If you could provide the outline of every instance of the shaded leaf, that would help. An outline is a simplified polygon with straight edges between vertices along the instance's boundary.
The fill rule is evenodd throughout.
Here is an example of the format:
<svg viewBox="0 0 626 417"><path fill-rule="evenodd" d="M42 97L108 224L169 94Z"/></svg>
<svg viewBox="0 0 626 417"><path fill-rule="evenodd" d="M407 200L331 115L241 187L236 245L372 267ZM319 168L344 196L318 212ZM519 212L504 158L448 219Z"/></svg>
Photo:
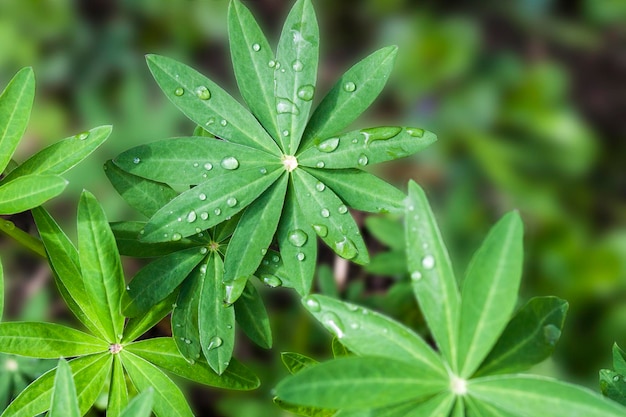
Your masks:
<svg viewBox="0 0 626 417"><path fill-rule="evenodd" d="M184 238L175 242L170 242L146 243L139 240L140 232L145 228L146 222L127 221L129 222L114 222L109 224L114 234L119 252L122 255L143 258L149 258L162 256L186 249L199 246L198 242L189 238Z"/></svg>
<svg viewBox="0 0 626 417"><path fill-rule="evenodd" d="M601 369L599 373L600 387L602 394L612 400L626 406L626 379L623 375L613 371L605 369Z"/></svg>
<svg viewBox="0 0 626 417"><path fill-rule="evenodd" d="M283 363L291 374L295 374L302 370L320 362L301 354L293 352L281 352L281 359Z"/></svg>
<svg viewBox="0 0 626 417"><path fill-rule="evenodd" d="M615 371L621 374L626 375L626 353L615 343L612 348L613 361L613 365L615 369Z"/></svg>
<svg viewBox="0 0 626 417"><path fill-rule="evenodd" d="M194 361L200 357L201 349L198 322L199 302L201 295L202 286L207 269L206 261L201 261L180 285L180 291L177 298L175 307L172 311L171 319L172 335L181 354L189 361Z"/></svg>
<svg viewBox="0 0 626 417"><path fill-rule="evenodd" d="M81 417L79 408L76 390L70 367L64 359L60 359L56 371L52 399L50 408L49 417Z"/></svg>
<svg viewBox="0 0 626 417"><path fill-rule="evenodd" d="M171 311L179 293L175 291L163 300L159 302L144 314L138 317L128 319L127 323L124 330L124 335L122 339L122 343L131 342L142 335L158 323Z"/></svg>
<svg viewBox="0 0 626 417"><path fill-rule="evenodd" d="M236 321L247 336L255 343L263 348L270 349L272 345L272 336L269 317L262 299L255 286L249 281L248 281L241 295L234 304Z"/></svg>

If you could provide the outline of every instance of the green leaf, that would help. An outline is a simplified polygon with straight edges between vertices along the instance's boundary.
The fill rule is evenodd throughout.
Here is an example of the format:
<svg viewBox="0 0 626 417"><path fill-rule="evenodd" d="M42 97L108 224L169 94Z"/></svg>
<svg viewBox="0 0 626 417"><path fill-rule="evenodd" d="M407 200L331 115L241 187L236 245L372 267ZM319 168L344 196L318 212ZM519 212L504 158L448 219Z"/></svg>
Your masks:
<svg viewBox="0 0 626 417"><path fill-rule="evenodd" d="M280 155L280 149L258 122L250 113L219 86L193 69L172 59L155 55L147 55L147 64L160 87L169 99L190 119L214 135L230 142L237 143L259 149L263 149L273 154ZM200 98L210 96L207 100Z"/></svg>
<svg viewBox="0 0 626 417"><path fill-rule="evenodd" d="M382 90L391 72L397 51L397 46L390 46L378 50L349 69L337 82L318 106L311 117L303 136L303 140L300 149L305 149L312 145L313 140L328 137L339 132L355 120L374 100Z"/></svg>
<svg viewBox="0 0 626 417"><path fill-rule="evenodd" d="M0 213L5 214L12 214L19 213L40 205L58 195L64 190L68 183L66 180L61 177L52 175L26 175L7 182L0 185Z"/></svg>
<svg viewBox="0 0 626 417"><path fill-rule="evenodd" d="M146 243L139 240L141 230L145 228L146 222L127 221L129 222L114 222L109 224L114 234L118 248L120 254L140 258L150 258L164 256L182 250L200 246L198 241L186 238L173 242Z"/></svg>
<svg viewBox="0 0 626 417"><path fill-rule="evenodd" d="M49 417L81 417L79 408L76 390L70 367L64 359L60 359L56 370L53 395L50 408Z"/></svg>
<svg viewBox="0 0 626 417"><path fill-rule="evenodd" d="M347 205L361 211L372 212L403 212L404 208L404 204L405 194L393 186L381 179L364 171L357 169L334 170L308 169L306 170L333 190Z"/></svg>
<svg viewBox="0 0 626 417"><path fill-rule="evenodd" d="M317 233L338 255L359 264L369 263L369 256L357 225L346 207L336 194L322 183L310 174L298 168L298 170L293 171L294 176L293 181L295 193L300 207L304 215Z"/></svg>
<svg viewBox="0 0 626 417"><path fill-rule="evenodd" d="M276 106L274 92L274 69L268 65L274 58L271 46L251 13L240 1L230 1L228 13L228 34L233 68L241 94L248 106L267 131L277 140L280 136L280 132L276 118Z"/></svg>
<svg viewBox="0 0 626 417"><path fill-rule="evenodd" d="M71 328L51 323L23 322L0 323L0 352L40 358L50 358L69 357L96 353L107 351L109 345L104 341L82 332Z"/></svg>
<svg viewBox="0 0 626 417"><path fill-rule="evenodd" d="M616 344L614 344L612 349L613 359L613 364L615 371L621 374L626 375L626 353Z"/></svg>
<svg viewBox="0 0 626 417"><path fill-rule="evenodd" d="M224 282L239 280L254 274L260 264L267 249L270 245L276 232L285 197L288 180L288 176L285 174L266 190L255 200L248 207L243 214L227 247L224 263ZM235 300L227 300L231 302Z"/></svg>
<svg viewBox="0 0 626 417"><path fill-rule="evenodd" d="M623 405L626 405L626 378L621 374L607 369L603 369L599 371L600 387L602 394L610 399Z"/></svg>
<svg viewBox="0 0 626 417"><path fill-rule="evenodd" d="M366 166L409 156L425 148L436 141L436 134L417 128L393 127L380 127L370 128L353 131L331 138L322 137L312 141L312 146L303 151L297 158L300 165L310 167L323 167L327 169L356 168L362 168Z"/></svg>
<svg viewBox="0 0 626 417"><path fill-rule="evenodd" d="M102 126L93 129L59 141L43 149L32 156L9 174L5 180L9 180L20 176L37 174L38 175L60 175L67 171L89 156L94 151L108 138L112 130L112 126Z"/></svg>
<svg viewBox="0 0 626 417"><path fill-rule="evenodd" d="M449 416L450 411L455 401L454 395L447 393L440 393L426 400L410 401L387 407L364 411L363 410L349 411L342 410L334 416L336 417L430 417Z"/></svg>
<svg viewBox="0 0 626 417"><path fill-rule="evenodd" d="M47 253L49 262L55 274L55 280L66 303L81 322L95 334L105 338L106 331L99 319L98 314L92 305L85 289L79 263L78 252L72 243L55 221L45 209L39 207L32 210L33 216Z"/></svg>
<svg viewBox="0 0 626 417"><path fill-rule="evenodd" d="M207 258L205 273L200 290L198 321L202 350L211 368L221 375L229 365L234 347L234 336L235 314L233 305L226 306L223 301L224 296L223 277L224 266L221 258L218 254L214 253Z"/></svg>
<svg viewBox="0 0 626 417"><path fill-rule="evenodd" d="M473 417L512 417L515 416L495 406L478 401L476 401L471 397L464 397L464 403L466 406L469 415ZM465 417L465 412L460 415Z"/></svg>
<svg viewBox="0 0 626 417"><path fill-rule="evenodd" d="M404 232L402 225L397 221L389 216L368 216L364 222L367 229L377 240L392 249L405 251L405 242L402 240L398 240L397 237L402 235Z"/></svg>
<svg viewBox="0 0 626 417"><path fill-rule="evenodd" d="M150 387L141 392L131 400L126 409L125 408L120 417L150 417L151 415L154 398L154 390Z"/></svg>
<svg viewBox="0 0 626 417"><path fill-rule="evenodd" d="M1 322L3 316L4 310L4 278L3 267L0 259L0 320Z"/></svg>
<svg viewBox="0 0 626 417"><path fill-rule="evenodd" d="M126 288L122 301L122 310L127 317L136 317L142 315L157 303L170 295L202 260L207 252L207 248L191 248L160 257L142 268L133 278Z"/></svg>
<svg viewBox="0 0 626 417"><path fill-rule="evenodd" d="M125 376L122 364L119 355L113 355L113 363L106 413L107 417L120 417L124 408L125 408L128 403L128 394Z"/></svg>
<svg viewBox="0 0 626 417"><path fill-rule="evenodd" d="M206 137L183 137L162 140L136 147L124 152L115 158L114 162L117 166L134 175L160 182L172 184L195 185L208 181L229 173L239 174L241 169L248 169L255 168L257 175L262 168L269 171L280 166L280 159L274 155L255 148Z"/></svg>
<svg viewBox="0 0 626 417"><path fill-rule="evenodd" d="M331 344L332 353L334 358L343 357L352 355L352 352L344 345L343 345L337 337L333 337Z"/></svg>
<svg viewBox="0 0 626 417"><path fill-rule="evenodd" d="M459 339L459 360L460 376L464 378L473 374L492 348L505 327L515 306L522 270L523 248L522 244L523 226L519 215L514 211L503 217L491 230L470 263L462 288L462 297Z"/></svg>
<svg viewBox="0 0 626 417"><path fill-rule="evenodd" d="M7 166L18 144L26 129L32 107L35 91L35 82L32 68L28 67L22 69L14 76L0 96L0 173L2 173Z"/></svg>
<svg viewBox="0 0 626 417"><path fill-rule="evenodd" d="M282 409L301 416L314 417L332 417L336 415L336 410L331 410L319 408L303 406L296 405L285 402L274 396L273 401L276 405Z"/></svg>
<svg viewBox="0 0 626 417"><path fill-rule="evenodd" d="M452 371L456 371L457 346L457 339L460 308L460 297L448 253L427 200L425 192L412 180L409 184L409 194L406 207L406 242L408 266L415 294L429 328L442 354L451 367Z"/></svg>
<svg viewBox="0 0 626 417"><path fill-rule="evenodd" d="M547 378L528 375L514 375L510 376L497 376L474 379L468 382L468 394L476 400L496 407L516 417L538 416L547 417L613 417L624 416L625 408L598 395L586 389Z"/></svg>
<svg viewBox="0 0 626 417"><path fill-rule="evenodd" d="M129 173L123 170L109 160L104 166L105 172L109 180L115 189L128 204L146 216L150 217L171 200L176 197L178 193L165 184L143 178Z"/></svg>
<svg viewBox="0 0 626 417"><path fill-rule="evenodd" d="M325 328L336 336L340 342L357 355L366 356L377 356L406 362L420 369L420 374L435 380L438 378L446 380L448 374L441 359L422 338L404 325L374 311L328 297L320 295L311 295L303 299L303 304Z"/></svg>
<svg viewBox="0 0 626 417"><path fill-rule="evenodd" d="M284 266L288 272L288 282L283 282L283 285L292 287L303 297L310 292L314 275L317 258L317 241L315 232L300 209L293 186L289 185L277 232L277 238Z"/></svg>
<svg viewBox="0 0 626 417"><path fill-rule="evenodd" d="M277 118L283 150L290 155L294 155L298 148L308 118L315 89L316 81L319 50L319 30L314 10L310 0L298 0L294 5L285 21L278 44L276 60L274 71Z"/></svg>
<svg viewBox="0 0 626 417"><path fill-rule="evenodd" d="M249 390L257 388L260 383L257 377L248 369L233 358L230 365L222 375L218 376L205 361L199 360L192 364L183 357L178 351L174 341L169 338L157 338L145 340L127 345L125 349L162 368L179 376L205 385L236 390Z"/></svg>
<svg viewBox="0 0 626 417"><path fill-rule="evenodd" d="M87 191L83 191L80 199L77 216L78 220L78 243L80 263L83 276L89 278L84 280L85 288L93 307L105 329L108 342L119 342L123 333L124 317L121 313L120 300L124 285L124 278L120 259L114 238L103 210L94 196Z"/></svg>
<svg viewBox="0 0 626 417"><path fill-rule="evenodd" d="M216 187L213 182L205 182L183 193L166 205L154 215L146 226L141 239L145 242L154 242L174 240L197 233L201 230L207 229L221 222L226 218L235 214L246 207L253 201L285 172L282 168L271 171L261 171L255 167L249 169L238 169L220 177L220 186ZM228 194L223 192L229 190Z"/></svg>
<svg viewBox="0 0 626 417"><path fill-rule="evenodd" d="M276 388L278 398L289 403L333 409L366 409L395 404L411 399L428 396L445 388L448 381L432 380L422 375L422 369L405 362L386 358L368 357L345 357L311 366L281 381Z"/></svg>
<svg viewBox="0 0 626 417"><path fill-rule="evenodd" d="M200 294L204 277L207 271L206 260L198 264L180 286L180 291L176 300L176 307L172 310L171 321L172 335L181 354L189 361L194 361L200 357L201 348L198 324L198 317Z"/></svg>
<svg viewBox="0 0 626 417"><path fill-rule="evenodd" d="M281 359L283 363L291 374L295 374L299 372L303 369L307 368L320 362L301 354L293 352L281 352Z"/></svg>
<svg viewBox="0 0 626 417"><path fill-rule="evenodd" d="M247 336L256 344L266 349L270 349L272 345L272 336L269 317L262 299L255 286L249 281L248 281L241 295L234 304L236 321Z"/></svg>
<svg viewBox="0 0 626 417"><path fill-rule="evenodd" d="M152 388L154 389L154 401L153 408L154 412L157 417L193 417L193 414L183 394L173 381L161 371L151 363L132 353L128 349L124 349L120 354L124 368L128 374L133 384L139 392Z"/></svg>
<svg viewBox="0 0 626 417"><path fill-rule="evenodd" d="M179 293L175 291L166 298L158 303L144 314L136 318L131 318L128 320L124 330L124 336L121 343L131 342L142 335L158 323L171 311Z"/></svg>
<svg viewBox="0 0 626 417"><path fill-rule="evenodd" d="M511 320L491 351L474 376L493 374L510 373L523 371L548 358L552 353L562 331L568 306L567 302L556 297L538 297L530 300Z"/></svg>

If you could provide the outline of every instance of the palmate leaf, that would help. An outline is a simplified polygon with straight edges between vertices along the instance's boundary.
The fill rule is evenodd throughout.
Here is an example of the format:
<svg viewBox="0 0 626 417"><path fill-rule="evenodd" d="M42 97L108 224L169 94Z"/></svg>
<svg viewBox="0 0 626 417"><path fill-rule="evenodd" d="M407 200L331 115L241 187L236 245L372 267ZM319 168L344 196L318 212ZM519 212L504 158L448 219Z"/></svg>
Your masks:
<svg viewBox="0 0 626 417"><path fill-rule="evenodd" d="M64 359L60 359L56 370L53 395L50 408L49 417L81 417L79 408L76 390L70 367Z"/></svg>
<svg viewBox="0 0 626 417"><path fill-rule="evenodd" d="M68 183L66 180L59 176L53 175L26 175L13 179L12 181L4 182L0 185L0 213L5 214L12 214L19 213L40 205L46 201L58 195L64 190Z"/></svg>

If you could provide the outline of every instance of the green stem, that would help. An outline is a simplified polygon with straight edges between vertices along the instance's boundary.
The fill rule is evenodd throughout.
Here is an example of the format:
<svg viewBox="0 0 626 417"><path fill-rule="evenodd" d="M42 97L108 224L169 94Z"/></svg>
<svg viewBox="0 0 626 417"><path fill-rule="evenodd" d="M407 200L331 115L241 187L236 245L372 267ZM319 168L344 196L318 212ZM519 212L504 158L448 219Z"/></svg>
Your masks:
<svg viewBox="0 0 626 417"><path fill-rule="evenodd" d="M43 244L40 240L32 236L19 228L18 229L12 221L0 219L0 230L11 237L18 242L35 253L45 258L47 257Z"/></svg>

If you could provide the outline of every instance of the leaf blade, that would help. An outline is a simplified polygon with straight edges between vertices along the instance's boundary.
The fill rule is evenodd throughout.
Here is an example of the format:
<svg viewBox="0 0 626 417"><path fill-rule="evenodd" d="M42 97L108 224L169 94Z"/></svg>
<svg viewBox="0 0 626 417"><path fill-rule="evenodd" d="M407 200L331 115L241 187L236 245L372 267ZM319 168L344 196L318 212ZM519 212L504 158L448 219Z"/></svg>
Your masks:
<svg viewBox="0 0 626 417"><path fill-rule="evenodd" d="M57 196L64 190L68 183L66 180L59 176L51 175L28 175L19 177L0 185L0 213L5 214L16 214L38 206L51 199Z"/></svg>
<svg viewBox="0 0 626 417"><path fill-rule="evenodd" d="M70 367L64 359L60 359L57 366L56 371L53 391L50 409L48 417L81 417L79 409L78 400L75 386Z"/></svg>
<svg viewBox="0 0 626 417"><path fill-rule="evenodd" d="M26 129L33 103L35 91L35 82L32 68L28 67L18 71L0 95L0 173L6 168L18 144Z"/></svg>

